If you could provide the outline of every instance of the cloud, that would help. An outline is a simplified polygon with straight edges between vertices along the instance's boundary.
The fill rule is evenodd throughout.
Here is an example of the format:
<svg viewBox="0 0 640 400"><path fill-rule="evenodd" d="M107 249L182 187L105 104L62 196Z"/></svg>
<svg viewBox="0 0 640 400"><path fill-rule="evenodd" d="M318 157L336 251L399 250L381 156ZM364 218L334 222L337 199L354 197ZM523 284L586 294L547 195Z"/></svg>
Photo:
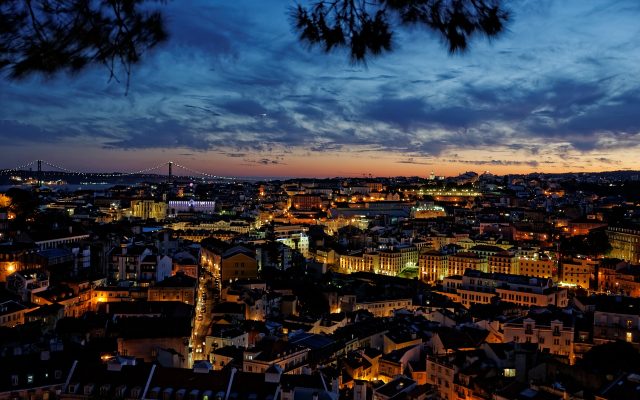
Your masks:
<svg viewBox="0 0 640 400"><path fill-rule="evenodd" d="M275 159L263 158L259 159L247 159L243 160L247 163L252 164L258 164L267 166L268 165L287 165L283 161Z"/></svg>
<svg viewBox="0 0 640 400"><path fill-rule="evenodd" d="M413 158L414 157L409 157L408 159L395 161L396 163L405 164L425 165L432 165L435 163L429 162L418 161Z"/></svg>
<svg viewBox="0 0 640 400"><path fill-rule="evenodd" d="M604 164L613 164L611 165L621 164L621 161L605 157L598 157L594 159L594 160Z"/></svg>
<svg viewBox="0 0 640 400"><path fill-rule="evenodd" d="M273 165L284 161L271 156L285 151L315 155L388 152L396 164L419 164L423 157L434 156L459 164L541 167L560 157L571 165L587 157L604 165L608 163L592 154L638 148L640 136L640 80L635 73L640 52L634 35L640 10L634 2L546 2L516 1L511 5L515 18L506 36L492 43L477 42L468 55L451 58L439 44L420 32L399 31L396 52L372 61L367 68L349 66L344 54L332 55L302 48L291 31L284 6L278 1L249 2L241 0L217 5L204 1L170 2L165 5L172 35L167 43L147 55L134 70L130 93L125 98L121 84L108 83L105 70L97 67L74 78L60 76L46 83L35 79L16 84L0 82L0 137L12 144L47 143L54 147L75 138L93 138L95 151L154 150L178 151L197 156L210 151L227 156L224 162L244 161L253 165ZM454 161L450 153L471 154Z"/></svg>
<svg viewBox="0 0 640 400"><path fill-rule="evenodd" d="M556 164L550 161L526 160L466 160L461 160L451 159L447 162L456 163L476 165L507 166L521 166L538 167L543 164Z"/></svg>
<svg viewBox="0 0 640 400"><path fill-rule="evenodd" d="M83 134L71 126L65 130L53 128L44 128L36 125L13 120L0 120L0 137L4 142L5 146L10 144L15 145L26 145L32 143L55 143L67 138L79 137Z"/></svg>

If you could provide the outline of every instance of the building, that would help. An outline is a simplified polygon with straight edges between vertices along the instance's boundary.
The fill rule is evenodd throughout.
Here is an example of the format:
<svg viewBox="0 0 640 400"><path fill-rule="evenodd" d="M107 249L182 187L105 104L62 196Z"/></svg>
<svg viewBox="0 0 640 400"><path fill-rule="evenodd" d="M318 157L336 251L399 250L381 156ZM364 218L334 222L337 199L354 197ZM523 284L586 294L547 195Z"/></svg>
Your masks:
<svg viewBox="0 0 640 400"><path fill-rule="evenodd" d="M196 258L191 254L187 252L179 252L181 253L174 254L172 258L172 271L173 275L181 273L196 279L198 278L198 264Z"/></svg>
<svg viewBox="0 0 640 400"><path fill-rule="evenodd" d="M412 306L412 299L408 298L400 298L396 299L374 299L359 301L357 301L353 304L346 306L344 302L341 310L348 311L364 310L368 311L377 317L387 317L392 316L395 310L404 309L410 309Z"/></svg>
<svg viewBox="0 0 640 400"><path fill-rule="evenodd" d="M278 243L279 242L292 249L296 250L302 254L305 258L309 258L309 237L303 231L298 233L293 233L284 237L276 239Z"/></svg>
<svg viewBox="0 0 640 400"><path fill-rule="evenodd" d="M488 267L488 272L492 273L515 274L520 274L519 269L519 259L513 254L506 251L502 251L491 255L488 255L487 259Z"/></svg>
<svg viewBox="0 0 640 400"><path fill-rule="evenodd" d="M220 279L224 282L228 282L235 279L258 278L258 266L255 254L255 252L243 246L235 246L222 254L220 264Z"/></svg>
<svg viewBox="0 0 640 400"><path fill-rule="evenodd" d="M149 287L148 292L148 301L179 301L191 305L195 305L198 285L197 279L181 273L178 273L159 282L154 285Z"/></svg>
<svg viewBox="0 0 640 400"><path fill-rule="evenodd" d="M561 283L570 286L574 286L587 289L591 287L591 281L595 281L596 277L596 269L598 265L598 261L584 258L574 258L570 261L561 261L561 275L560 279Z"/></svg>
<svg viewBox="0 0 640 400"><path fill-rule="evenodd" d="M107 286L100 286L92 289L91 309L96 311L101 303L123 302L127 302L135 300L147 300L147 292L148 288L139 286L133 287Z"/></svg>
<svg viewBox="0 0 640 400"><path fill-rule="evenodd" d="M327 378L317 373L305 376L292 376L275 367L264 373L249 373L233 368L216 371L208 361L199 361L191 368L173 368L141 361L131 357L118 356L106 363L92 363L81 361L75 363L70 373L62 374L63 387L54 398L62 400L80 399L85 400L100 398L111 399L209 400L218 399L273 399L275 393L280 400L311 399L315 396L320 400L338 400L338 388Z"/></svg>
<svg viewBox="0 0 640 400"><path fill-rule="evenodd" d="M504 335L504 342L527 343L533 343L537 344L539 350L548 352L555 355L564 356L568 359L570 364L573 364L575 359L574 350L574 324L571 316L560 312L554 312L544 309L538 309L529 313L527 317L521 317L508 321L503 325Z"/></svg>
<svg viewBox="0 0 640 400"><path fill-rule="evenodd" d="M18 243L8 244L4 243L0 248L0 282L6 282L7 277L17 271L19 271L33 267L40 267L31 263L30 260L36 257L36 253L38 249L34 244Z"/></svg>
<svg viewBox="0 0 640 400"><path fill-rule="evenodd" d="M388 249L378 251L380 267L376 272L382 274L396 276L404 269L408 267L417 267L418 261L418 252L416 247L411 245L398 245Z"/></svg>
<svg viewBox="0 0 640 400"><path fill-rule="evenodd" d="M348 254L340 255L339 260L340 271L345 273L366 272L376 272L380 270L380 254L377 252L356 252Z"/></svg>
<svg viewBox="0 0 640 400"><path fill-rule="evenodd" d="M205 346L204 353L210 356L213 351L229 346L246 349L248 347L249 341L248 332L231 325L214 325L211 329L211 333L205 337Z"/></svg>
<svg viewBox="0 0 640 400"><path fill-rule="evenodd" d="M487 272L487 260L480 255L473 252L460 252L448 256L448 262L446 276L456 275L460 275L464 274L466 270L475 270L485 272Z"/></svg>
<svg viewBox="0 0 640 400"><path fill-rule="evenodd" d="M622 264L614 269L601 267L598 273L598 289L602 291L633 297L640 297L640 266Z"/></svg>
<svg viewBox="0 0 640 400"><path fill-rule="evenodd" d="M452 294L451 298L468 307L474 304L487 304L492 302L495 296L502 301L509 302L525 306L542 307L553 305L560 307L566 307L568 303L567 291L554 286L552 279L531 278L520 275L489 273L469 269L461 276L452 276L444 279L443 284L445 293Z"/></svg>
<svg viewBox="0 0 640 400"><path fill-rule="evenodd" d="M131 215L134 217L144 219L144 220L151 219L158 221L166 219L167 213L167 204L163 202L157 202L153 200L131 200Z"/></svg>
<svg viewBox="0 0 640 400"><path fill-rule="evenodd" d="M611 253L609 255L610 257L622 259L630 262L634 264L640 264L640 228L632 229L617 227L609 227L606 232L612 249Z"/></svg>
<svg viewBox="0 0 640 400"><path fill-rule="evenodd" d="M157 282L160 282L172 275L172 270L173 270L171 257L167 256L153 255L148 255L142 259L139 266L140 270L139 270L137 282L142 286L150 286Z"/></svg>
<svg viewBox="0 0 640 400"><path fill-rule="evenodd" d="M400 398L411 398L409 397L401 397L408 395L414 390L415 390L417 385L415 381L405 376L400 376L375 389L374 388L372 400L388 400Z"/></svg>
<svg viewBox="0 0 640 400"><path fill-rule="evenodd" d="M442 356L438 357L432 356L428 356L426 361L427 379L427 383L435 386L439 394L439 398L448 400L455 399L454 394L454 380L458 370L457 366L446 358Z"/></svg>
<svg viewBox="0 0 640 400"><path fill-rule="evenodd" d="M291 208L295 210L300 210L304 211L311 210L318 210L322 208L322 198L320 195L306 194L296 194L291 197Z"/></svg>
<svg viewBox="0 0 640 400"><path fill-rule="evenodd" d="M57 393L61 392L66 381L77 362L69 355L61 351L41 350L43 351L19 355L9 355L3 356L3 361L0 365L0 399L4 400L21 399L58 399Z"/></svg>
<svg viewBox="0 0 640 400"><path fill-rule="evenodd" d="M7 281L6 288L19 296L23 302L34 302L33 295L46 290L49 286L49 273L43 269L38 269L34 270L24 270L15 272L7 277Z"/></svg>
<svg viewBox="0 0 640 400"><path fill-rule="evenodd" d="M537 258L521 257L519 259L519 274L525 276L541 278L557 278L557 270L555 262L546 256Z"/></svg>
<svg viewBox="0 0 640 400"><path fill-rule="evenodd" d="M421 252L418 259L418 265L420 273L420 279L425 282L432 283L439 281L442 281L447 274L448 268L448 256L440 251L433 249Z"/></svg>
<svg viewBox="0 0 640 400"><path fill-rule="evenodd" d="M215 213L216 201L197 201L192 199L187 201L168 201L168 212L170 216L175 216L181 213L200 213L211 214Z"/></svg>
<svg viewBox="0 0 640 400"><path fill-rule="evenodd" d="M584 298L584 297L574 300L580 308L586 311L593 311L594 315L593 324L593 341L596 345L619 340L637 344L640 343L640 299L622 296L610 296L601 295Z"/></svg>
<svg viewBox="0 0 640 400"><path fill-rule="evenodd" d="M275 365L284 373L295 374L300 374L308 362L310 349L306 347L282 340L264 339L257 343L259 347L250 348L244 351L243 372L255 372L264 373Z"/></svg>
<svg viewBox="0 0 640 400"><path fill-rule="evenodd" d="M8 300L0 303L0 327L14 327L25 323L25 313L31 311L27 307L15 301L11 300Z"/></svg>
<svg viewBox="0 0 640 400"><path fill-rule="evenodd" d="M114 280L136 280L139 278L140 270L140 264L145 257L153 254L152 249L142 246L131 245L124 243L118 248L114 248L111 252L111 257L108 269L108 277Z"/></svg>
<svg viewBox="0 0 640 400"><path fill-rule="evenodd" d="M478 244L471 247L468 251L476 254L482 258L486 259L490 256L502 253L506 250L501 247L495 245L485 244Z"/></svg>
<svg viewBox="0 0 640 400"><path fill-rule="evenodd" d="M147 362L160 361L164 366L187 368L191 366L191 349L192 345L191 334L191 315L182 317L165 317L161 316L149 317L135 317L117 318L114 329L118 332L117 341L117 347L119 355L132 356L142 359Z"/></svg>

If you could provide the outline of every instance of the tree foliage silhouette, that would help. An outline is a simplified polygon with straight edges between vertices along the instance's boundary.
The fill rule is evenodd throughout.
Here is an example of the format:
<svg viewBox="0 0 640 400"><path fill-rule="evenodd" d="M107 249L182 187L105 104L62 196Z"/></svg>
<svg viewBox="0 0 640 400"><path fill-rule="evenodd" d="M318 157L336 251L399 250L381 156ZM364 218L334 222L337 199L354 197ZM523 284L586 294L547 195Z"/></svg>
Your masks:
<svg viewBox="0 0 640 400"><path fill-rule="evenodd" d="M348 48L353 62L364 62L369 55L377 56L383 52L392 50L394 29L400 26L416 25L425 27L438 33L446 44L450 53L462 52L467 49L472 38L481 35L492 38L503 32L510 15L500 0L322 0L308 7L300 5L292 9L292 17L300 40L313 46L318 45L323 47L326 53L338 48Z"/></svg>
<svg viewBox="0 0 640 400"><path fill-rule="evenodd" d="M0 5L0 70L8 70L10 78L16 79L39 73L48 76L62 71L77 72L92 64L104 64L110 72L110 77L117 79L116 71L123 71L128 83L132 65L140 61L142 53L168 38L160 9L151 10L147 0L1 0Z"/></svg>
<svg viewBox="0 0 640 400"><path fill-rule="evenodd" d="M62 71L76 72L94 64L104 64L110 72L110 78L118 79L118 72L123 71L128 84L132 66L140 61L145 52L166 40L168 36L161 7L155 7L163 0L0 0L0 71L7 72L10 79L17 79L36 74L49 76ZM351 59L356 62L364 62L368 56L378 55L393 48L394 31L399 27L411 25L424 26L439 33L451 52L465 51L474 36L494 37L503 31L510 14L499 0L324 0L320 1L308 1L306 6L299 4L291 8L292 22L300 40L311 45L321 45L327 52L340 48L350 48Z"/></svg>

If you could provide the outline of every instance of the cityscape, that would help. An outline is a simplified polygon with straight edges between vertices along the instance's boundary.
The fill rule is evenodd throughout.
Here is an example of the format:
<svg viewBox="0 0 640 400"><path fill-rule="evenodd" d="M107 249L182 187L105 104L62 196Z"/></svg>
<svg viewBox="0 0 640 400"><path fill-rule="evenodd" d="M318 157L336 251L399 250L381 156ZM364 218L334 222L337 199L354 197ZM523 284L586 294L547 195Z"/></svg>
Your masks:
<svg viewBox="0 0 640 400"><path fill-rule="evenodd" d="M0 400L640 400L640 83L637 0L236 0L232 1L78 0L0 0Z"/></svg>
<svg viewBox="0 0 640 400"><path fill-rule="evenodd" d="M446 399L632 399L637 395L640 331L640 172L498 175L470 172L446 178L430 171L422 177L257 180L176 174L170 162L160 171L129 175L56 171L43 160L33 161L39 169L2 170L5 191L0 197L0 279L3 283L0 313L4 383L2 398L257 399L261 398ZM100 175L101 183L80 182Z"/></svg>

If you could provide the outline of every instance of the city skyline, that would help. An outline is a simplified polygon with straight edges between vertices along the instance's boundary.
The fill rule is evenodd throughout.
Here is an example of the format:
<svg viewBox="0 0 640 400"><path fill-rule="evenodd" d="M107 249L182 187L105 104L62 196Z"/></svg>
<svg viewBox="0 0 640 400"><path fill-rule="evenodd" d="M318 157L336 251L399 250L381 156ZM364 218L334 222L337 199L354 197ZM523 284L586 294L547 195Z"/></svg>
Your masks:
<svg viewBox="0 0 640 400"><path fill-rule="evenodd" d="M639 91L635 19L640 12L636 2L551 2L517 1L508 4L514 16L505 34L491 42L476 39L467 54L450 56L434 35L414 29L398 31L396 50L361 66L350 65L346 53L324 54L301 45L291 27L286 2L244 2L213 6L197 1L164 4L171 37L134 68L128 94L124 83L108 82L108 70L97 66L72 77L60 75L47 80L36 78L0 83L0 137L4 141L0 168L10 168L40 157L74 170L133 171L170 159L201 171L224 176L377 176L420 175L452 175L469 170L497 173L566 172L640 169L640 161L630 156L640 149Z"/></svg>

